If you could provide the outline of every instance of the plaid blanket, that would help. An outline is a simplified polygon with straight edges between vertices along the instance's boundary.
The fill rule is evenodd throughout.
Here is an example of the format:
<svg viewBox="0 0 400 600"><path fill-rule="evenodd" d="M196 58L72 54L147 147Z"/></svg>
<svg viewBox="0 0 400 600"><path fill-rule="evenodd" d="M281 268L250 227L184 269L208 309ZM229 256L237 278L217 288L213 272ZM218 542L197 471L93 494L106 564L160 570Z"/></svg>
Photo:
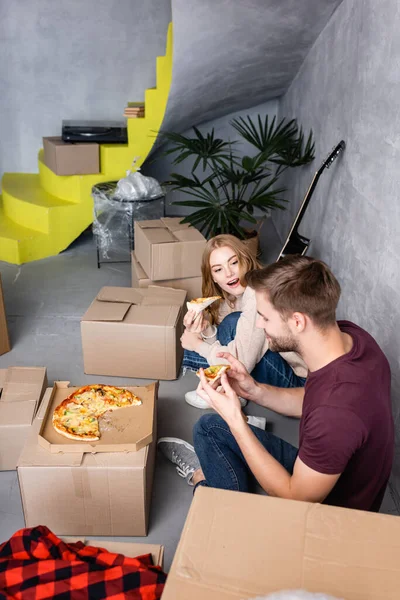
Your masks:
<svg viewBox="0 0 400 600"><path fill-rule="evenodd" d="M18 530L7 542L0 545L0 600L44 600L48 599L59 600L98 600L102 599L115 600L129 599L136 600L158 600L161 596L166 578L160 567L154 566L150 554L135 558L128 558L122 555L111 553L101 548L86 546L81 542L70 544L66 544L51 532L47 527L39 526L34 528Z"/></svg>

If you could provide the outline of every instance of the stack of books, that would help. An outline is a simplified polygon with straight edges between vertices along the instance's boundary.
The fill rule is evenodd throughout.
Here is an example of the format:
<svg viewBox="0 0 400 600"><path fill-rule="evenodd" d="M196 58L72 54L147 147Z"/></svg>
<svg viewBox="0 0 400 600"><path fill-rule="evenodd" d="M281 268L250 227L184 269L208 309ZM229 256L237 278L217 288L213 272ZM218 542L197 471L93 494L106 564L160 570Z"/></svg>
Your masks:
<svg viewBox="0 0 400 600"><path fill-rule="evenodd" d="M144 103L142 102L128 102L126 107L124 111L124 116L128 118L142 118L145 116L144 113Z"/></svg>

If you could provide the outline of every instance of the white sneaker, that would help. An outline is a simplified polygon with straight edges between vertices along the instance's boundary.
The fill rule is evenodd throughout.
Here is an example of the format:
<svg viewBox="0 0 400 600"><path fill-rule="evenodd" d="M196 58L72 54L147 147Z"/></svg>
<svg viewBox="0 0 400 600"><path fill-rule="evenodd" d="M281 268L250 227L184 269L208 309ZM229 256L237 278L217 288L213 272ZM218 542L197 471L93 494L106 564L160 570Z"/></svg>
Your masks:
<svg viewBox="0 0 400 600"><path fill-rule="evenodd" d="M185 401L192 406L201 409L206 409L211 408L210 405L197 394L196 390L185 393ZM243 408L247 405L247 400L239 396L240 403Z"/></svg>

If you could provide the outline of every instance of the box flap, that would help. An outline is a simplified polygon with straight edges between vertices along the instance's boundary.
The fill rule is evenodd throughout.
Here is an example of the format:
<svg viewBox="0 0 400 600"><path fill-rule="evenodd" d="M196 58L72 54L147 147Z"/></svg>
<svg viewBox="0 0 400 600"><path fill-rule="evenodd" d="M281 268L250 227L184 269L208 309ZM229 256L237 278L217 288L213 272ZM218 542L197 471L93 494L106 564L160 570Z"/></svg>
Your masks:
<svg viewBox="0 0 400 600"><path fill-rule="evenodd" d="M204 238L202 234L197 229L193 228L188 228L190 229L185 229L177 231L174 231L174 235L178 241L185 242L204 242Z"/></svg>
<svg viewBox="0 0 400 600"><path fill-rule="evenodd" d="M184 290L160 286L150 285L149 287L141 290L143 297L143 305L165 305L182 306L186 299L187 292Z"/></svg>
<svg viewBox="0 0 400 600"><path fill-rule="evenodd" d="M132 251L131 256L132 264L134 268L136 271L137 278L139 281L144 279L148 279L148 277L139 261L138 261L134 252L135 251Z"/></svg>
<svg viewBox="0 0 400 600"><path fill-rule="evenodd" d="M162 222L170 231L175 232L179 230L183 230L192 229L194 228L188 223L183 223L179 222L184 218L182 217L163 217L161 220Z"/></svg>
<svg viewBox="0 0 400 600"><path fill-rule="evenodd" d="M122 303L137 304L141 304L143 298L141 290L129 287L103 287L100 291L97 297L97 300L105 302Z"/></svg>
<svg viewBox="0 0 400 600"><path fill-rule="evenodd" d="M154 302L152 302L148 305L140 306L132 306L127 315L124 321L125 324L137 325L151 327L174 327L179 316L181 310L179 306L170 306L170 302L164 307L161 302L155 311ZM142 344L142 340L138 338L137 343Z"/></svg>
<svg viewBox="0 0 400 600"><path fill-rule="evenodd" d="M47 382L46 369L41 367L11 367L0 371L0 426L26 426L31 424L43 394L45 386Z"/></svg>
<svg viewBox="0 0 400 600"><path fill-rule="evenodd" d="M329 506L200 487L194 497L171 569L163 597L167 600L194 599L221 600L251 598L284 589L305 589L312 592L321 592L349 600L396 600L398 596L398 583L400 576L400 521L397 517Z"/></svg>
<svg viewBox="0 0 400 600"><path fill-rule="evenodd" d="M135 221L135 226L137 226L143 229L164 228L165 226L162 220L160 220L154 219L156 220L151 220Z"/></svg>
<svg viewBox="0 0 400 600"><path fill-rule="evenodd" d="M83 316L81 321L114 321L118 322L123 321L126 314L131 306L131 304L120 302L99 301L96 298L92 303L89 308Z"/></svg>
<svg viewBox="0 0 400 600"><path fill-rule="evenodd" d="M175 235L166 228L149 228L144 230L147 240L152 244L174 243L177 241Z"/></svg>
<svg viewBox="0 0 400 600"><path fill-rule="evenodd" d="M36 403L33 401L24 401L17 404L9 402L0 402L0 427L13 426L27 426L31 425L34 415Z"/></svg>

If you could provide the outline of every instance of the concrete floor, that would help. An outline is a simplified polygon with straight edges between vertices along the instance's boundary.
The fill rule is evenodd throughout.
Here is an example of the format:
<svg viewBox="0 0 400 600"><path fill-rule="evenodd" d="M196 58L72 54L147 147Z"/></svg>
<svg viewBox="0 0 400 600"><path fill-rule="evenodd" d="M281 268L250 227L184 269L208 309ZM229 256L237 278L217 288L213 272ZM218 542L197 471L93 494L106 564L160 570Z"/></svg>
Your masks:
<svg viewBox="0 0 400 600"><path fill-rule="evenodd" d="M50 386L54 380L69 380L72 384L81 385L93 381L93 376L86 376L83 371L80 331L80 319L101 286L130 286L130 264L103 264L99 270L96 265L96 253L91 234L85 233L67 250L59 256L27 264L20 267L0 262L12 349L10 353L0 357L0 368L11 366L47 366ZM128 538L132 541L145 541L163 544L165 548L165 570L169 569L192 497L192 491L164 458L158 455L155 477L149 535L145 538ZM160 436L177 436L192 441L192 426L203 412L186 404L183 394L197 386L197 377L190 373L173 382L161 382L159 398L158 427ZM6 540L18 529L24 527L24 522L16 472L0 472L0 543ZM268 428L281 437L294 444L298 444L298 420L283 417L255 406L244 409L247 413L267 416ZM263 256L265 262L274 261L280 248L271 222L267 221L263 231ZM103 377L104 382L119 385L136 385L146 381L123 378ZM385 497L382 512L398 514L389 491Z"/></svg>

